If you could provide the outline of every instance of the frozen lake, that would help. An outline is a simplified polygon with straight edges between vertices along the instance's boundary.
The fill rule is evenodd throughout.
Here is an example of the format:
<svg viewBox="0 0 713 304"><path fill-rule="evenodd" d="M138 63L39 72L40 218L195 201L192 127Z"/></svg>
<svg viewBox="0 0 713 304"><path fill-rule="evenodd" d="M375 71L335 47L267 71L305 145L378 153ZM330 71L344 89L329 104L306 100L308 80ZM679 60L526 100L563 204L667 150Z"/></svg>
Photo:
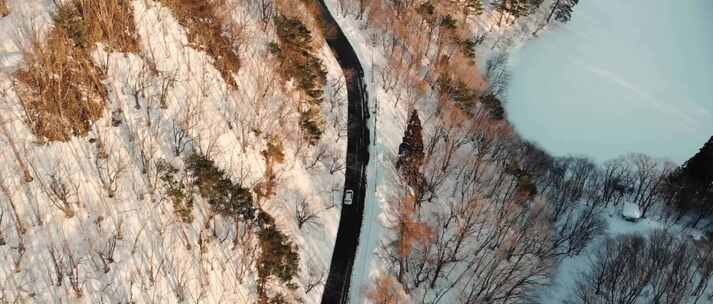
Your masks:
<svg viewBox="0 0 713 304"><path fill-rule="evenodd" d="M642 152L657 157L665 157L680 163L692 156L713 133L713 0L585 0L580 2L570 23L556 28L529 42L511 57L513 78L508 93L507 109L510 119L525 138L536 141L554 155L585 154L601 161L630 152Z"/></svg>

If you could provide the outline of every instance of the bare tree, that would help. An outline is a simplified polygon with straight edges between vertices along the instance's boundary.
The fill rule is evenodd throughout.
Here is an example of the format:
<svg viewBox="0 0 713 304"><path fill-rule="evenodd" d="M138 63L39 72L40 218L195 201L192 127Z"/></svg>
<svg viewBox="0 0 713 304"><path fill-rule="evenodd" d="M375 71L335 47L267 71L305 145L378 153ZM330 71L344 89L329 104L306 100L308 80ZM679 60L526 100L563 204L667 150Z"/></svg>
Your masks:
<svg viewBox="0 0 713 304"><path fill-rule="evenodd" d="M579 255L584 248L596 236L604 232L606 225L604 221L601 217L599 208L594 204L590 204L579 210L573 210L568 212L556 226L552 244L553 250L552 254L557 255Z"/></svg>
<svg viewBox="0 0 713 304"><path fill-rule="evenodd" d="M248 12L242 8L237 6L241 5L240 1L224 1L218 5L222 5L216 13L219 19L226 29L224 34L228 36L228 40L232 42L233 52L236 54L243 54L245 49L254 39L254 34L248 29L246 20L249 20Z"/></svg>
<svg viewBox="0 0 713 304"><path fill-rule="evenodd" d="M659 196L665 183L666 176L674 170L672 165L663 164L649 156L644 154L636 153L627 155L625 158L630 165L632 169L631 191L629 197L630 201L639 205L642 212L642 216L646 215L647 211L659 200Z"/></svg>
<svg viewBox="0 0 713 304"><path fill-rule="evenodd" d="M192 141L192 140L187 130L179 126L176 122L172 122L171 132L172 138L171 136L174 155L177 157L181 155Z"/></svg>
<svg viewBox="0 0 713 304"><path fill-rule="evenodd" d="M576 206L575 203L581 199L587 197L589 192L596 183L599 174L597 166L589 159L585 157L564 157L555 159L551 169L543 178L547 184L546 189L550 199L552 220L556 222L559 221L560 217L567 214L570 210Z"/></svg>
<svg viewBox="0 0 713 304"><path fill-rule="evenodd" d="M131 152L140 165L142 177L147 187L147 191L152 194L155 192L158 181L156 158L156 154L159 149L159 144L158 139L161 138L161 131L159 125L151 126L146 129L134 128L130 124L126 124L133 143ZM143 193L139 195L143 197Z"/></svg>
<svg viewBox="0 0 713 304"><path fill-rule="evenodd" d="M97 255L102 263L104 273L108 273L111 269L110 265L114 262L114 254L116 247L117 235L115 234L107 240L104 246L101 250L97 251Z"/></svg>
<svg viewBox="0 0 713 304"><path fill-rule="evenodd" d="M78 298L83 298L83 291L84 281L81 276L80 267L82 262L80 258L76 257L74 253L70 250L67 243L65 241L64 248L65 268L66 274L70 284L70 286L74 294Z"/></svg>
<svg viewBox="0 0 713 304"><path fill-rule="evenodd" d="M628 163L622 158L618 158L605 162L604 165L600 188L597 199L605 202L605 206L608 206L610 202L618 206L630 188L630 179L632 174Z"/></svg>
<svg viewBox="0 0 713 304"><path fill-rule="evenodd" d="M486 69L485 78L489 80L489 85L487 92L496 96L502 96L510 81L511 75L507 69L508 55L505 53L497 53L488 59L486 63Z"/></svg>
<svg viewBox="0 0 713 304"><path fill-rule="evenodd" d="M10 208L14 217L16 230L18 236L22 236L26 231L25 225L21 219L17 210L16 204L13 199L13 194L10 190L6 183L7 180L0 171L0 193L4 194L8 201L10 206Z"/></svg>
<svg viewBox="0 0 713 304"><path fill-rule="evenodd" d="M200 106L195 98L189 98L182 108L180 113L177 115L176 120L172 122L171 132L173 148L175 156L179 156L193 141L190 135L191 130L194 128L201 118L202 114Z"/></svg>
<svg viewBox="0 0 713 304"><path fill-rule="evenodd" d="M49 245L48 252L52 261L52 264L54 268L56 286L61 287L63 282L65 271L64 262L61 258L61 256L58 257L57 253L55 249L54 245Z"/></svg>
<svg viewBox="0 0 713 304"><path fill-rule="evenodd" d="M713 276L713 243L709 240L704 240L700 243L696 245L700 246L696 256L697 266L697 272L699 277L691 295L695 297L694 304L697 304L705 294L710 287L709 286L710 281Z"/></svg>
<svg viewBox="0 0 713 304"><path fill-rule="evenodd" d="M1 228L3 219L4 219L5 211L4 209L0 208L0 247L6 245L6 241L4 236L4 232Z"/></svg>
<svg viewBox="0 0 713 304"><path fill-rule="evenodd" d="M309 294L313 289L320 285L324 285L325 281L325 274L324 270L315 268L316 267L310 267L309 270L307 282L304 284L305 294Z"/></svg>
<svg viewBox="0 0 713 304"><path fill-rule="evenodd" d="M323 160L324 166L328 169L330 174L332 175L339 171L343 171L346 167L346 161L342 155L333 151L329 151L326 156Z"/></svg>
<svg viewBox="0 0 713 304"><path fill-rule="evenodd" d="M275 13L275 5L274 0L259 0L255 1L250 1L250 3L255 4L259 14L260 20L263 25L263 29L267 27Z"/></svg>
<svg viewBox="0 0 713 304"><path fill-rule="evenodd" d="M65 217L71 218L75 215L73 205L77 204L79 189L79 184L69 181L65 178L60 177L56 172L49 175L49 182L46 186L42 181L42 185L51 205L64 213Z"/></svg>
<svg viewBox="0 0 713 304"><path fill-rule="evenodd" d="M24 182L28 183L33 181L33 178L26 164L23 160L20 152L15 142L16 136L10 133L8 129L6 124L10 124L10 120L5 120L1 112L0 115L0 133L2 133L9 145L17 163L23 174L23 178Z"/></svg>
<svg viewBox="0 0 713 304"><path fill-rule="evenodd" d="M140 101L147 99L147 89L151 87L152 83L151 82L151 71L148 65L143 61L137 75L131 79L129 83L128 82L124 88L124 93L131 95L134 99L134 108L140 111L141 107ZM151 118L147 116L147 120ZM148 108L147 111L148 114Z"/></svg>
<svg viewBox="0 0 713 304"><path fill-rule="evenodd" d="M168 99L170 91L174 87L177 80L178 68L171 74L161 74L161 86L160 91L158 97L159 104L162 109L166 109L168 105ZM148 114L148 108L147 106L147 116ZM149 121L150 123L150 118Z"/></svg>
<svg viewBox="0 0 713 304"><path fill-rule="evenodd" d="M636 234L629 234L614 238L605 239L595 254L590 271L577 281L576 298L575 303L597 304L606 303L692 303L695 299L697 268L696 264L695 251L687 239L678 238L665 231L659 230L651 233L646 237Z"/></svg>
<svg viewBox="0 0 713 304"><path fill-rule="evenodd" d="M321 143L317 145L316 146L314 150L313 150L311 154L312 158L311 162L305 167L308 169L313 169L328 153L329 147L327 144Z"/></svg>
<svg viewBox="0 0 713 304"><path fill-rule="evenodd" d="M98 152L95 158L95 168L102 187L106 192L109 198L113 198L117 190L119 180L128 168L128 164L127 163L120 154L111 153L111 154L106 151L106 147L101 138L100 137L97 141Z"/></svg>
<svg viewBox="0 0 713 304"><path fill-rule="evenodd" d="M317 213L309 206L309 204L305 198L303 198L297 202L295 206L295 219L297 220L298 226L300 229L306 224L316 224L319 218Z"/></svg>

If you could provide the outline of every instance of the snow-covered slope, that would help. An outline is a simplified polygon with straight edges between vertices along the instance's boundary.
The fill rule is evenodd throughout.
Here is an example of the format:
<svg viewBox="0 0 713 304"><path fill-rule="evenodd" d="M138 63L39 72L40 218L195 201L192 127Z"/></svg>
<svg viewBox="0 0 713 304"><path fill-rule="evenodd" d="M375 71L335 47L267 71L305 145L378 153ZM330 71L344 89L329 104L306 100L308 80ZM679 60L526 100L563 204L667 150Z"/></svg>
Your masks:
<svg viewBox="0 0 713 304"><path fill-rule="evenodd" d="M237 90L230 89L213 66L214 58L188 43L187 32L168 9L151 0L131 1L141 49L139 54L112 52L100 46L91 54L95 63L106 72L104 84L109 93L105 112L86 137L74 137L68 142L40 143L23 122L20 104L12 90L10 73L2 74L2 122L10 134L0 137L0 150L9 151L10 139L19 148L21 160L29 166L34 181L26 183L13 153L0 154L0 174L6 193L0 193L2 247L0 254L6 262L0 265L0 302L144 303L199 302L255 303L255 243L234 244L236 230L231 220L212 215L206 201L196 195L192 224L179 222L153 167L161 158L182 170L184 157L174 154L177 125L188 131L188 145L183 154L194 151L208 156L236 182L251 188L264 181L265 161L261 153L274 136L283 143L285 160L274 168L277 185L272 196L259 201L260 207L276 218L278 226L298 248L301 270L294 289L272 286L292 299L302 298L307 303L317 303L321 295L321 278L326 276L337 227L346 143L346 100L342 73L327 46L319 49L318 55L325 65L328 79L322 111L327 123L321 142L313 147L305 143L298 122L298 95L290 84L284 85L276 76L274 61L269 53L268 43L276 40L272 26L260 24L256 12L243 1L233 1L238 5L231 16L241 23L251 40L244 46ZM26 34L18 30L36 20L47 27L51 22L52 1L9 0L12 15L1 19L2 69L9 72L21 65L19 51ZM54 176L71 187L72 218L53 205L48 190ZM300 228L295 215L298 204L317 216ZM144 91L136 97L135 89L140 86ZM25 228L24 234L18 232L19 225Z"/></svg>

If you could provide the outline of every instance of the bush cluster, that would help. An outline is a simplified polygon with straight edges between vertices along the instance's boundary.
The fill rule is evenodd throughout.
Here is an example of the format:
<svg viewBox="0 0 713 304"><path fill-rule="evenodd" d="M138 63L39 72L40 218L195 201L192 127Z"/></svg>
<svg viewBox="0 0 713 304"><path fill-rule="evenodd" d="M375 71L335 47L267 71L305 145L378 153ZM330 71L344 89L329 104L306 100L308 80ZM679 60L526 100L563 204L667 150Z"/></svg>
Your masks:
<svg viewBox="0 0 713 304"><path fill-rule="evenodd" d="M296 287L292 281L299 271L299 256L296 248L285 234L276 227L274 217L254 206L252 194L250 190L232 182L226 173L221 169L215 166L214 162L203 155L194 153L186 160L186 168L193 178L193 185L197 187L201 196L207 199L210 206L217 213L226 217L248 221L256 224L258 239L261 250L257 265L258 275L258 293L262 303L269 303L266 286L269 280L274 277L291 288ZM271 299L277 303L281 300L279 295ZM170 169L166 172L171 173Z"/></svg>
<svg viewBox="0 0 713 304"><path fill-rule="evenodd" d="M265 212L261 212L258 216L258 222L260 229L258 236L260 241L261 253L258 263L258 281L264 288L264 283L271 277L277 277L281 282L289 284L287 286L295 287L291 282L299 271L299 256L294 245L290 242L288 237L275 226L274 218Z"/></svg>
<svg viewBox="0 0 713 304"><path fill-rule="evenodd" d="M157 170L159 177L163 184L165 189L165 195L169 197L173 205L175 214L180 221L184 223L192 223L194 219L192 212L193 210L193 198L189 189L186 188L184 183L176 178L180 172L175 166L164 160L160 160L157 164Z"/></svg>
<svg viewBox="0 0 713 304"><path fill-rule="evenodd" d="M91 49L100 41L112 49L121 52L137 52L139 48L133 14L130 2L119 0L103 0L93 1L71 0L64 1L58 6L53 18L55 22L55 27L63 29L74 42L77 47L84 49Z"/></svg>
<svg viewBox="0 0 713 304"><path fill-rule="evenodd" d="M186 168L193 178L192 184L197 187L202 197L206 198L213 211L221 215L232 218L237 218L245 220L251 220L255 218L256 210L250 190L232 182L229 176L221 169L215 166L214 162L203 155L194 153L186 160Z"/></svg>
<svg viewBox="0 0 713 304"><path fill-rule="evenodd" d="M312 34L299 19L279 15L274 18L278 42L270 45L271 51L277 56L281 63L280 68L280 73L285 80L294 80L298 88L306 94L305 106L300 115L300 125L305 132L306 137L312 145L319 141L324 130L324 120L321 116L320 109L323 93L323 88L326 83L326 72L320 59L315 56L312 45Z"/></svg>
<svg viewBox="0 0 713 304"><path fill-rule="evenodd" d="M439 79L438 83L441 94L444 94L448 96L463 110L468 112L472 110L478 100L478 95L476 91L468 86L466 83L460 80L455 80L446 76Z"/></svg>
<svg viewBox="0 0 713 304"><path fill-rule="evenodd" d="M104 108L107 92L102 83L105 74L92 62L90 54L99 41L119 52L135 52L139 50L130 2L119 0L100 0L92 1L70 0L59 3L56 12L53 17L55 24L46 37L46 41L39 41L40 34L35 32L29 49L24 50L27 67L16 72L15 76L19 81L18 94L25 112L27 122L35 134L49 140L67 141L72 136L84 135L89 131L91 124L102 116Z"/></svg>
<svg viewBox="0 0 713 304"><path fill-rule="evenodd" d="M92 62L88 55L86 50L76 47L68 32L61 28L56 28L48 34L46 42L34 41L30 49L25 53L25 60L27 67L16 72L15 77L20 81L17 92L24 110L26 121L31 128L34 134L50 141L67 141L73 136L85 135L90 129L91 124L102 117L107 93L101 81L104 76L101 72Z"/></svg>

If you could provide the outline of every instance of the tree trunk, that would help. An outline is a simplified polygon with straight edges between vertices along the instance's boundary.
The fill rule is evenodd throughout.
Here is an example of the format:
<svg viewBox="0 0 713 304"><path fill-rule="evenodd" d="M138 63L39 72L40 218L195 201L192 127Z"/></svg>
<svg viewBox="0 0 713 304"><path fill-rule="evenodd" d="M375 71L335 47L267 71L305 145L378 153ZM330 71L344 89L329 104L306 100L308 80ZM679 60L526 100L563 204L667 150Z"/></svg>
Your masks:
<svg viewBox="0 0 713 304"><path fill-rule="evenodd" d="M553 5L552 9L546 20L546 23L549 23L561 1L562 0L556 0L556 1Z"/></svg>

